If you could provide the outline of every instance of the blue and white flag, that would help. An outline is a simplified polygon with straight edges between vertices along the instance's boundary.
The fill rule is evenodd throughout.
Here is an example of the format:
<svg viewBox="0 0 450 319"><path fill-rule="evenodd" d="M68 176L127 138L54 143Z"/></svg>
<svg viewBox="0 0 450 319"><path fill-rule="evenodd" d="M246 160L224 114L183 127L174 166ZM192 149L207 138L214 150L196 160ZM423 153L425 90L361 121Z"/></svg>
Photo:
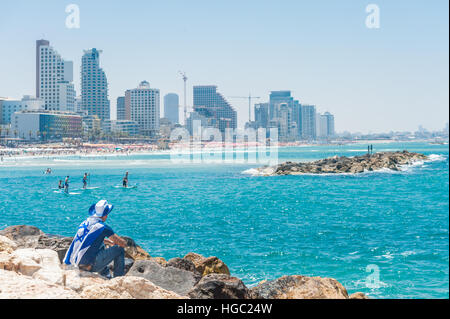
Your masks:
<svg viewBox="0 0 450 319"><path fill-rule="evenodd" d="M101 218L96 216L92 216L87 219L80 225L76 234L65 256L64 260L64 264L77 266L86 252L98 237L103 231L105 226Z"/></svg>

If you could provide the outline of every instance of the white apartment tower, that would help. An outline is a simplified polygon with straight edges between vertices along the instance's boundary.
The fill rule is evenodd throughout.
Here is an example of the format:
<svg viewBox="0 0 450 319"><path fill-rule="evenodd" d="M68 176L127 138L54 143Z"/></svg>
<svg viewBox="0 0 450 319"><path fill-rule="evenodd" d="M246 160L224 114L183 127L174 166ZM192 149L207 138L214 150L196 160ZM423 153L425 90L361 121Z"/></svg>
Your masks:
<svg viewBox="0 0 450 319"><path fill-rule="evenodd" d="M36 40L36 98L41 98L44 102L44 109L48 110L73 111L75 103L75 92L73 82L73 61L65 61L50 45L49 41L45 40Z"/></svg>
<svg viewBox="0 0 450 319"><path fill-rule="evenodd" d="M160 93L159 89L150 88L150 84L146 81L142 81L137 88L125 91L125 116L126 120L130 120L138 123L141 134L148 136L155 136L159 131L160 107Z"/></svg>
<svg viewBox="0 0 450 319"><path fill-rule="evenodd" d="M90 50L85 50L82 58L81 73L81 104L83 110L87 111L88 115L97 116L102 120L110 120L110 102L108 98L108 85L105 73L100 67L99 60L99 56L102 51L94 48Z"/></svg>

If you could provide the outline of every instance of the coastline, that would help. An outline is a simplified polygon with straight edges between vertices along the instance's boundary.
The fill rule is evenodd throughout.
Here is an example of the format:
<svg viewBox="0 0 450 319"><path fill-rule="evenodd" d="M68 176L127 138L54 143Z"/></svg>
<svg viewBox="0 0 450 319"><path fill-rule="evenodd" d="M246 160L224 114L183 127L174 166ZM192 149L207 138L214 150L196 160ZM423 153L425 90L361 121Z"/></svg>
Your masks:
<svg viewBox="0 0 450 319"><path fill-rule="evenodd" d="M137 155L169 155L175 151L180 155L204 151L204 150L222 152L227 152L231 151L238 152L243 151L250 152L258 145L248 145L244 143L232 144L227 149L224 145L215 143L204 143L199 147L180 147L176 145L169 149L159 149L155 144L107 144L103 143L95 144L87 144L80 146L63 145L62 143L52 143L48 144L31 144L15 148L9 148L0 146L0 156L2 160L0 163L10 161L14 161L26 159L52 159L72 157L85 158L96 158L103 157L110 158L115 157L124 158ZM299 147L318 147L337 146L360 145L366 147L367 144L379 144L408 143L432 143L431 140L402 141L390 140L369 140L365 141L350 141L343 143L302 143L298 142L292 143L280 143L276 146L272 146L267 148L282 148L287 149ZM365 149L360 150L365 152Z"/></svg>
<svg viewBox="0 0 450 319"><path fill-rule="evenodd" d="M173 258L168 261L161 257L152 257L129 237L124 237L128 243L125 252L126 260L125 264L126 272L124 276L108 279L97 274L80 270L76 267L63 265L62 260L73 238L46 234L36 227L24 225L18 225L0 229L0 299L19 299L23 298L34 299L151 299L355 299L370 299L364 293L360 292L349 295L345 287L333 278L311 277L296 275L289 275L268 281L264 280L254 287L249 288L238 278L232 276L226 264L216 256L207 257L191 252L183 257Z"/></svg>

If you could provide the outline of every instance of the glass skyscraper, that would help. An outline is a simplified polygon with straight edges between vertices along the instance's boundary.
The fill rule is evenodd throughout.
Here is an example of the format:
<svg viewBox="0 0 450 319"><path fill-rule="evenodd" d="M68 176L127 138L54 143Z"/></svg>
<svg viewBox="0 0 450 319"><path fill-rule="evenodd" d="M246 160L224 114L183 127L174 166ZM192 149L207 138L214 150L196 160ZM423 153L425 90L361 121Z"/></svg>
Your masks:
<svg viewBox="0 0 450 319"><path fill-rule="evenodd" d="M88 112L88 115L96 115L102 120L110 120L110 102L108 98L108 85L106 76L99 63L99 56L102 51L101 51L94 48L90 50L85 50L82 58L81 73L81 89L82 109Z"/></svg>
<svg viewBox="0 0 450 319"><path fill-rule="evenodd" d="M164 117L171 121L174 124L179 124L179 98L177 94L173 93L170 93L164 96Z"/></svg>

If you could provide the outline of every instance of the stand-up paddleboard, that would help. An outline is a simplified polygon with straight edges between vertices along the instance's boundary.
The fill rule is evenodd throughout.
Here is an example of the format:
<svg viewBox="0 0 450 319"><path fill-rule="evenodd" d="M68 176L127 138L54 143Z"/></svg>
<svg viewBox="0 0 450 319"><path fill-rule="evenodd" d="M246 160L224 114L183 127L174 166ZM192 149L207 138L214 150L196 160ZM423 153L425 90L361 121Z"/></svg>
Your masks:
<svg viewBox="0 0 450 319"><path fill-rule="evenodd" d="M52 192L56 193L68 195L79 195L82 193L76 192L68 192L68 193L63 190L65 189L61 189L59 190L55 190Z"/></svg>
<svg viewBox="0 0 450 319"><path fill-rule="evenodd" d="M126 187L125 187L121 185L115 185L112 187L116 188L129 189L133 189L137 188L137 185L130 185Z"/></svg>
<svg viewBox="0 0 450 319"><path fill-rule="evenodd" d="M81 190L91 190L98 189L101 187L87 187L84 189Z"/></svg>

